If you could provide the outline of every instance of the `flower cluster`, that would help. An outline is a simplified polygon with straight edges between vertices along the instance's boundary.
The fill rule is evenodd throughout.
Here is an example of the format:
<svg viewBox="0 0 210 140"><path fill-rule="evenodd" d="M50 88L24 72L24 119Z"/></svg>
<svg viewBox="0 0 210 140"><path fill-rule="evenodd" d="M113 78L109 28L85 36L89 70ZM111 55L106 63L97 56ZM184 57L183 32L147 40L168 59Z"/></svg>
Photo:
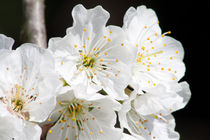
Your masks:
<svg viewBox="0 0 210 140"><path fill-rule="evenodd" d="M154 11L143 6L129 8L125 14L122 27L112 25L106 26L110 14L100 6L90 9L85 9L82 5L78 5L73 8L72 14L73 18L73 26L68 28L64 37L51 38L48 45L48 49L42 49L33 44L28 43L23 45L12 51L13 39L0 34L0 120L1 124L0 129L0 140L39 140L42 132L46 140L179 140L179 134L174 130L175 126L175 122L171 113L182 108L186 105L190 98L191 93L187 82L178 82L184 76L185 68L183 61L184 51L180 42L168 36L171 32L162 33L160 28L158 19ZM46 135L44 132L47 125L48 129Z"/></svg>

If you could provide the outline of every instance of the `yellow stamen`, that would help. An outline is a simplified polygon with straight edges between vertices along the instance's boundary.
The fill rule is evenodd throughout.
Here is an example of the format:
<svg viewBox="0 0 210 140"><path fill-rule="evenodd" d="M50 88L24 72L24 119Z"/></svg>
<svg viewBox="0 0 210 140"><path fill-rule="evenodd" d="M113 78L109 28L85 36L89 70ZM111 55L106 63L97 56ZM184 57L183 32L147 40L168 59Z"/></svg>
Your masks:
<svg viewBox="0 0 210 140"><path fill-rule="evenodd" d="M148 54L150 55L146 55L141 58L143 58L151 56L158 54L164 53L162 52L164 51L159 51L159 52Z"/></svg>

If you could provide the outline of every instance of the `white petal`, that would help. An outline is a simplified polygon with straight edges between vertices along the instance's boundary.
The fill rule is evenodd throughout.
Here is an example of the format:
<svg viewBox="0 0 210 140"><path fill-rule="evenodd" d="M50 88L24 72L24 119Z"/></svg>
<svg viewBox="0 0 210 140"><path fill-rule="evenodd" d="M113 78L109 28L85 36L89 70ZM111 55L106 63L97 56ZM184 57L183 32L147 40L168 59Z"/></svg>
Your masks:
<svg viewBox="0 0 210 140"><path fill-rule="evenodd" d="M119 120L121 128L129 128L126 116L127 112L129 112L130 109L131 111L131 101L135 99L137 94L137 93L135 90L132 92L131 93L128 99L127 99L123 102L121 110L118 112Z"/></svg>
<svg viewBox="0 0 210 140"><path fill-rule="evenodd" d="M1 111L0 118L0 139L3 140L9 140L13 138L17 139L20 138L20 134L23 132L22 129L22 120L21 120L16 117L11 115L4 107L0 105L0 113Z"/></svg>
<svg viewBox="0 0 210 140"><path fill-rule="evenodd" d="M52 57L48 51L46 50L39 49L39 48L31 44L24 44L18 48L17 51L19 53L22 58L22 70L25 71L23 75L27 80L23 79L23 87L28 90L27 94L31 96L29 92L32 88L37 91L38 95L35 101L33 101L27 105L24 109L29 112L30 116L30 121L42 122L43 121L47 118L49 114L55 106L55 97L56 93L55 92L58 87L62 85L61 84L57 75L54 71L54 61ZM26 69L23 68L25 67Z"/></svg>
<svg viewBox="0 0 210 140"><path fill-rule="evenodd" d="M0 49L3 49L12 50L12 45L14 44L14 40L13 39L2 34L0 34Z"/></svg>
<svg viewBox="0 0 210 140"><path fill-rule="evenodd" d="M88 29L88 27L92 28L92 30L95 34L96 33L102 29L103 28L104 28L106 23L109 18L109 13L106 11L100 6L94 7L96 8L90 9L88 10L84 8L81 4L79 4L74 7L72 11L73 21L74 19L73 27L67 29L67 34L70 33L77 34L83 32L83 29L86 28Z"/></svg>
<svg viewBox="0 0 210 140"><path fill-rule="evenodd" d="M18 140L30 140L28 139L33 140L40 140L41 135L42 131L40 127L38 126L40 125L34 124L35 123L25 121L25 125L23 131L23 133L21 133L21 138Z"/></svg>
<svg viewBox="0 0 210 140"><path fill-rule="evenodd" d="M128 122L129 128L130 133L135 136L138 137L140 136L140 138L143 137L146 139L151 140L155 139L158 140L177 140L179 139L179 135L178 133L174 131L175 126L175 122L173 117L172 115L164 116L157 114L152 114L147 116L143 116L134 111L130 111L127 115Z"/></svg>
<svg viewBox="0 0 210 140"><path fill-rule="evenodd" d="M145 115L156 113L158 113L165 114L165 115L169 114L173 111L175 111L182 108L186 105L189 100L190 96L190 92L189 87L187 83L181 83L181 84L177 86L181 86L181 91L178 91L177 93L174 91L167 91L165 87L161 85L153 89L152 89L145 94L138 96L137 97L134 102L135 109L140 113L140 114Z"/></svg>
<svg viewBox="0 0 210 140"><path fill-rule="evenodd" d="M120 140L145 140L142 138L140 139L139 137L138 139L128 134L123 133L123 138Z"/></svg>
<svg viewBox="0 0 210 140"><path fill-rule="evenodd" d="M0 96L2 96L11 88L11 84L15 84L19 83L19 78L22 73L21 68L22 64L20 55L16 52L12 51L7 51L6 55L0 62L1 67L0 68L1 75L0 76Z"/></svg>
<svg viewBox="0 0 210 140"><path fill-rule="evenodd" d="M152 9L148 9L144 6L140 6L135 9L132 7L128 9L124 17L124 23L123 27L128 35L129 39L134 43L140 38L144 39L145 38L144 34L147 33L148 35L149 36L156 33L159 34L161 34L161 32L160 28L158 24L158 20L156 15L154 11Z"/></svg>

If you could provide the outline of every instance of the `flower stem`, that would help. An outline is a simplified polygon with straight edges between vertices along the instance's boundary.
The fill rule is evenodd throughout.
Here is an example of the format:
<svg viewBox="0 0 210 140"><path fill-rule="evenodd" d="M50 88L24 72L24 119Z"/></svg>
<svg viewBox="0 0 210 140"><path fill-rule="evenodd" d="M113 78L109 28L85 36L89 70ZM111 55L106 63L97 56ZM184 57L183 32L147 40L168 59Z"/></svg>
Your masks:
<svg viewBox="0 0 210 140"><path fill-rule="evenodd" d="M21 39L23 42L34 43L38 45L38 47L45 48L47 48L46 37L45 18L45 14L44 10L45 8L44 4L44 0L23 0L23 7L24 21L24 25L21 32Z"/></svg>

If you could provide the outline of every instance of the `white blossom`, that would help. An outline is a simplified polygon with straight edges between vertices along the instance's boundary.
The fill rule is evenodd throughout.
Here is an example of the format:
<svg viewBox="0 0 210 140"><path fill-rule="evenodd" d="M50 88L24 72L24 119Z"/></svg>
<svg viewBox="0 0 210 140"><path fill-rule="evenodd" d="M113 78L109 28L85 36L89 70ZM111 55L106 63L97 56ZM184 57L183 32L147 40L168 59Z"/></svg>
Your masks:
<svg viewBox="0 0 210 140"><path fill-rule="evenodd" d="M109 13L100 6L87 10L81 5L78 5L73 8L72 14L74 22L73 26L67 29L67 35L62 38L54 38L50 39L49 46L50 49L54 54L56 61L56 68L58 72L71 87L76 86L81 83L87 87L87 95L93 91L98 91L103 88L109 95L116 99L125 99L124 89L128 84L128 83L131 78L131 64L132 56L129 51L126 45L125 46L126 38L124 32L120 27L114 26L109 26L105 27L107 21L109 17Z"/></svg>
<svg viewBox="0 0 210 140"><path fill-rule="evenodd" d="M185 70L185 66L183 62L184 51L182 46L180 42L166 35L171 33L171 30L165 33L161 33L161 30L159 26L159 22L157 17L155 13L152 9L148 9L144 6L140 6L136 9L132 7L128 9L124 17L124 23L123 27L130 43L133 46L129 48L136 54L136 58L133 70L133 87L137 87L138 92L141 92L141 90L147 90L148 88L152 88L160 84L167 85L171 83L175 85L183 77Z"/></svg>
<svg viewBox="0 0 210 140"><path fill-rule="evenodd" d="M114 100L107 96L104 96L99 94L95 94L91 97L87 98L81 98L77 95L86 90L82 91L81 87L76 90L71 90L64 94L59 95L57 98L57 106L48 120L53 123L55 122L54 126L48 131L47 140L58 140L56 139L68 140L120 140L122 135L122 130L114 127L116 120L116 116L115 111L118 111L120 108L120 104Z"/></svg>
<svg viewBox="0 0 210 140"><path fill-rule="evenodd" d="M127 128L131 134L138 138L144 138L148 140L179 140L179 134L174 131L175 123L173 116L171 114L172 112L182 108L186 105L189 100L191 94L187 82L182 82L184 83L180 83L181 89L179 92L167 91L165 86L161 85L151 89L143 94L138 94L134 91L132 92L129 99L124 101L122 109L119 112L119 120L122 128Z"/></svg>
<svg viewBox="0 0 210 140"><path fill-rule="evenodd" d="M0 59L1 57L0 63L1 67L0 68L0 106L6 111L0 112L8 115L1 115L0 120L4 121L5 124L19 124L19 126L14 126L11 131L17 132L21 129L20 137L14 139L16 140L20 139L21 140L36 140L40 138L41 132L41 128L34 122L42 122L47 119L49 114L55 106L56 102L56 89L60 86L60 82L57 75L54 71L54 62L53 58L50 53L46 50L41 49L32 44L24 44L15 50L11 50L11 46L13 42L13 40L1 34L0 39ZM5 131L10 131L11 125L5 125ZM10 132L5 132L5 135L9 136Z"/></svg>

